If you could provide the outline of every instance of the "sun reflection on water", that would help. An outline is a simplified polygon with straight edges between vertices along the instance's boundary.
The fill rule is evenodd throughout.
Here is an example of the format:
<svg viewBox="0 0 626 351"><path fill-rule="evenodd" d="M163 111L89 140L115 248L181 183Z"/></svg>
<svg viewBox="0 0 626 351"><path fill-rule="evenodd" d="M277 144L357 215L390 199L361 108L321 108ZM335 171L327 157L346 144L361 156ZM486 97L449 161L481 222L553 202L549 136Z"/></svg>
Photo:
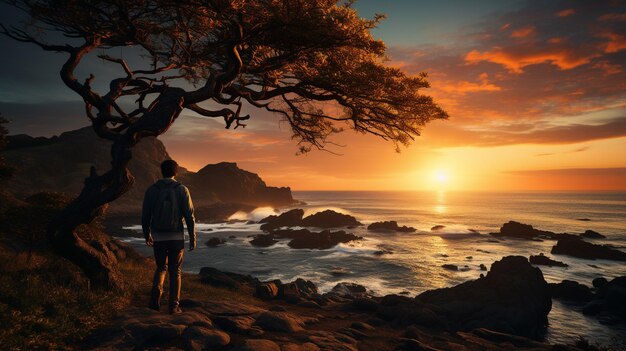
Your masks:
<svg viewBox="0 0 626 351"><path fill-rule="evenodd" d="M432 208L435 213L442 214L447 212L446 199L446 195L445 191L438 191L436 194L436 202L435 200L436 205Z"/></svg>

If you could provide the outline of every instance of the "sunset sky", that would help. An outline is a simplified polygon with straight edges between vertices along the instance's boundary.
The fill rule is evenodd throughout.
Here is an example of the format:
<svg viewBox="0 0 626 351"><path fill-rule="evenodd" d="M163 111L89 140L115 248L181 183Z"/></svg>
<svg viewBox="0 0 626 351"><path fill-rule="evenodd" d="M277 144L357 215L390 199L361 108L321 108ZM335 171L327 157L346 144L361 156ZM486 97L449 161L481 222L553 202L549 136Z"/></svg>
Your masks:
<svg viewBox="0 0 626 351"><path fill-rule="evenodd" d="M253 116L246 129L225 130L221 121L201 118L186 109L172 128L161 138L173 158L190 170L198 170L206 164L224 161L237 162L240 167L258 173L269 185L290 187L295 190L468 190L495 191L542 190L597 190L626 189L626 1L410 1L361 0L354 5L362 16L370 17L375 13L387 14L387 19L372 33L387 42L390 64L413 74L427 71L432 88L422 91L433 96L450 115L449 119L428 124L413 144L396 154L393 145L375 137L346 131L331 139L342 146L329 146L329 152L316 151L296 157L297 146L287 125L271 114L251 108L245 111ZM43 52L31 45L14 42L2 36L0 43L0 112L13 121L9 126L10 132L49 136L88 124L81 100L65 87L57 75L64 55ZM98 61L86 65L81 72L105 75L116 68ZM15 10L0 5L0 18L4 24L14 18Z"/></svg>

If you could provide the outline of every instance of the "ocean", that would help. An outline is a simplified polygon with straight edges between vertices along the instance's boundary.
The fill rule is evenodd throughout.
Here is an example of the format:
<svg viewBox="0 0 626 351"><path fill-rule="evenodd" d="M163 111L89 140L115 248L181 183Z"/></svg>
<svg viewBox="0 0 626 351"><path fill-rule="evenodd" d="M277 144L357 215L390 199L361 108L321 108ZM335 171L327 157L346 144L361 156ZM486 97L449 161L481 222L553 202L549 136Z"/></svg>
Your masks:
<svg viewBox="0 0 626 351"><path fill-rule="evenodd" d="M348 231L365 238L360 242L341 244L329 250L291 250L284 240L269 248L257 248L249 244L250 236L260 233L259 224L246 224L248 220L256 221L276 212L270 207L257 208L250 213L235 213L229 223L198 224L198 250L186 254L184 265L185 271L198 272L201 267L210 266L222 270L252 275L262 280L277 279L290 281L298 277L311 280L324 292L340 282L352 282L364 285L374 294L383 295L393 293L414 296L426 290L451 286L480 277L480 263L487 266L507 255L529 256L543 253L568 264L567 268L539 266L548 282L559 282L565 279L574 280L589 286L595 277L612 278L626 274L626 263L606 260L588 260L549 254L554 241L505 240L494 242L488 233L497 232L502 224L512 220L532 225L538 229L562 233L581 233L590 228L608 237L601 240L587 240L626 249L626 192L544 193L395 192L322 191L297 191L293 197L307 204L296 207L305 209L305 216L327 209L353 215L365 225ZM626 325L603 325L596 319L584 316L578 307L554 300L545 341L572 344L580 335L599 345L611 346L617 350L626 350ZM399 224L417 228L417 233L377 233L366 230L367 223L393 219ZM122 238L144 253L151 253L140 238ZM212 236L226 239L226 244L213 249L203 244ZM443 263L459 266L459 272L442 268ZM434 225L446 226L443 230L431 231ZM127 228L140 230L139 225ZM376 255L381 249L387 254Z"/></svg>

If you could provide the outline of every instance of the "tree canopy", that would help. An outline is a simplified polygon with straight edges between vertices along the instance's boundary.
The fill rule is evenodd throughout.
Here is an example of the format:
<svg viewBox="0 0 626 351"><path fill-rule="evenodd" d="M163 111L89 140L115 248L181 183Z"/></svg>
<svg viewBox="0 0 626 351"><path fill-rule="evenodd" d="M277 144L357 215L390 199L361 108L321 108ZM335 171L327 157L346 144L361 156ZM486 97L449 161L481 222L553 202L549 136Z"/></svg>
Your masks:
<svg viewBox="0 0 626 351"><path fill-rule="evenodd" d="M2 28L3 33L19 41L35 43L45 50L68 53L68 58L61 70L62 81L85 100L87 114L100 136L113 140L139 125L168 93L177 92L177 99L170 125L184 107L206 117L223 118L227 128L243 126L249 115L241 116L243 102L278 114L288 122L303 151L324 146L327 137L347 126L357 131L377 135L398 145L407 145L428 121L447 117L447 113L420 90L429 86L424 73L411 77L398 68L386 66L385 44L370 33L383 17L378 15L371 19L360 18L351 3L331 0L59 0L2 0L24 10L31 19L22 25ZM105 55L99 57L120 65L120 77L104 77L110 81L108 92L97 92L92 87L93 75L79 81L73 72L87 53L117 47L136 47L141 49L151 69L133 69L123 58ZM131 110L119 103L119 99L132 97L136 103ZM158 129L142 128L145 135L159 135L168 127ZM181 80L188 82L184 89L176 88Z"/></svg>

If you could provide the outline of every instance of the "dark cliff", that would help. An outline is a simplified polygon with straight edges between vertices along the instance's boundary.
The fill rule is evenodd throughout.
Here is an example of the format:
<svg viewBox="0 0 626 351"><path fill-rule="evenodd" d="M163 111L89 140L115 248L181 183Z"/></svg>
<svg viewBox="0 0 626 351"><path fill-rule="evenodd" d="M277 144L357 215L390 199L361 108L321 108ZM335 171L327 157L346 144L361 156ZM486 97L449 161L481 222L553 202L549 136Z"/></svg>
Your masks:
<svg viewBox="0 0 626 351"><path fill-rule="evenodd" d="M27 195L42 191L53 191L76 195L80 190L91 166L95 166L99 174L109 169L110 155L110 142L97 137L91 128L87 127L49 138L21 135L9 136L7 148L3 153L9 163L16 168L16 174L6 185L11 192L17 195ZM289 187L269 187L258 175L241 169L234 163L223 162L206 166L197 173L182 168L177 178L189 188L197 206L203 206L219 203L234 203L255 206L285 206L294 202ZM130 191L112 204L111 212L134 212L139 210L145 189L160 177L160 161L170 158L163 143L155 138L145 138L133 150L133 157L129 165L136 182Z"/></svg>

